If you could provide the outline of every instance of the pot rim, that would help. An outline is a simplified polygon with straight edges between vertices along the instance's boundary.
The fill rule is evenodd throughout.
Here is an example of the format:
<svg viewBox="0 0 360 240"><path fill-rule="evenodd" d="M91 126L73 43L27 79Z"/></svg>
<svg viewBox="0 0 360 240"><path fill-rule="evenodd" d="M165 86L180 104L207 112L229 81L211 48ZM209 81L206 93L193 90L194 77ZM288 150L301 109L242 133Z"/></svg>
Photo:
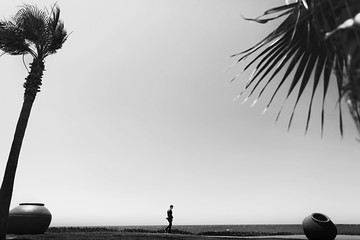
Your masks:
<svg viewBox="0 0 360 240"><path fill-rule="evenodd" d="M22 203L18 204L21 206L26 205L32 205L39 206L43 206L46 204L42 203Z"/></svg>
<svg viewBox="0 0 360 240"><path fill-rule="evenodd" d="M313 213L312 212L311 217L314 221L326 223L326 222L330 222L330 218L324 214L320 213ZM317 216L321 216L321 217L326 219L324 220L323 220L315 217Z"/></svg>

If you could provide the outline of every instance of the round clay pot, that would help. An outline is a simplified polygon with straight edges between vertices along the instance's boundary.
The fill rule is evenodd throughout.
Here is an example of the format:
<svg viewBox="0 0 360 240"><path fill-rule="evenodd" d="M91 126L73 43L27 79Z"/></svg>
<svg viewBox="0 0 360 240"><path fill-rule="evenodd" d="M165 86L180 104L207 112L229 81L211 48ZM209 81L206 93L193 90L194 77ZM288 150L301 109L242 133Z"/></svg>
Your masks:
<svg viewBox="0 0 360 240"><path fill-rule="evenodd" d="M306 217L305 218L302 223L303 230L306 237L310 240L334 240L337 234L337 229L333 222L330 219L330 218L323 214L319 213L312 213L312 214Z"/></svg>
<svg viewBox="0 0 360 240"><path fill-rule="evenodd" d="M8 222L7 233L12 234L42 234L46 231L50 224L52 216L49 210L45 207L43 203L22 203L16 207L12 209L9 213Z"/></svg>

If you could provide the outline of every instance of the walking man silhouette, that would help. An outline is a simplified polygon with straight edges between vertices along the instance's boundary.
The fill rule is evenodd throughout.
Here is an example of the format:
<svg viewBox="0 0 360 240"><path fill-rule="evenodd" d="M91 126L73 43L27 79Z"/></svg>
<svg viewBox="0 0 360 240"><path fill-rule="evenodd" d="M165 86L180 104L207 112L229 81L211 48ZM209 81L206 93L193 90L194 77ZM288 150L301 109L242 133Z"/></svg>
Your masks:
<svg viewBox="0 0 360 240"><path fill-rule="evenodd" d="M170 207L168 211L167 212L167 217L166 219L168 220L169 224L165 229L166 232L171 233L171 229L172 225L173 217L172 213L173 205L170 205Z"/></svg>

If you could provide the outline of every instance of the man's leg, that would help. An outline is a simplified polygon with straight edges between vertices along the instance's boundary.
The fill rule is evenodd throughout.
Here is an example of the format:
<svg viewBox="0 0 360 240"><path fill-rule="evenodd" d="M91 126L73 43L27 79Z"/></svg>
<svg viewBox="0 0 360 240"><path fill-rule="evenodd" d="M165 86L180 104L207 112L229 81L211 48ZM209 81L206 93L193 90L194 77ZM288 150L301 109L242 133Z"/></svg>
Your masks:
<svg viewBox="0 0 360 240"><path fill-rule="evenodd" d="M169 223L167 227L165 229L166 232L169 232L169 230L171 226L170 227L171 221L168 219L167 219Z"/></svg>
<svg viewBox="0 0 360 240"><path fill-rule="evenodd" d="M168 232L171 233L172 224L172 220L169 220Z"/></svg>

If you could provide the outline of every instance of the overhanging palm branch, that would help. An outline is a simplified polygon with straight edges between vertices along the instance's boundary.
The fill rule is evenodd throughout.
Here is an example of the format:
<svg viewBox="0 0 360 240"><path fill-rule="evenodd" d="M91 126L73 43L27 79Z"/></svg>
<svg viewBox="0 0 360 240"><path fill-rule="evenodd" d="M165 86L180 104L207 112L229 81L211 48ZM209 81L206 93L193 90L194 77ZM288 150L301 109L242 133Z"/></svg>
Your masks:
<svg viewBox="0 0 360 240"><path fill-rule="evenodd" d="M305 131L308 131L314 97L320 83L323 84L321 119L321 131L323 135L324 117L324 104L332 73L335 73L339 97L339 128L342 136L343 134L342 106L341 100L345 98L353 118L360 131L360 83L360 67L359 54L360 50L359 31L355 24L349 27L341 26L345 20L352 19L356 23L354 16L360 11L360 1L356 0L301 0L294 3L270 9L258 18L252 19L246 19L263 24L273 20L285 17L284 21L272 32L261 41L246 51L233 55L233 57L239 57L238 62L244 60L248 57L257 53L253 60L246 65L244 71L255 65L255 69L245 87L243 92L248 92L247 98L253 95L255 90L260 89L255 102L260 98L271 82L275 80L281 70L285 69L284 75L278 81L277 86L268 103L265 110L270 106L278 92L286 81L290 81L290 86L287 92L286 99L294 92L295 87L299 86L295 103L289 121L288 128L290 128L296 108L305 89L313 75L313 83L307 116ZM281 112L282 106L276 118L277 120ZM292 72L294 77L289 78Z"/></svg>

